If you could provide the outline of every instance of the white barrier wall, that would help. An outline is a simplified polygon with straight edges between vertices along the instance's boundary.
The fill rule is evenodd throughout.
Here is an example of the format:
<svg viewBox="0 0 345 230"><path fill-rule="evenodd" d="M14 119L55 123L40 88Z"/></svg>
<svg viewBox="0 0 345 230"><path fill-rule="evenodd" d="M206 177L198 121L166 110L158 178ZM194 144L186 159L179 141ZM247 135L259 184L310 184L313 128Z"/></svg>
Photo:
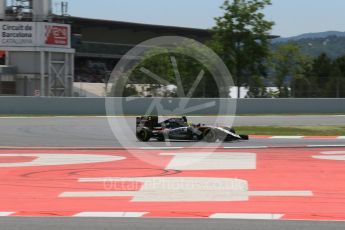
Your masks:
<svg viewBox="0 0 345 230"><path fill-rule="evenodd" d="M3 115L82 115L106 115L105 98L74 98L16 97L0 97L0 114ZM345 114L345 99L241 99L237 101L237 114L241 115L246 114L336 114ZM117 105L122 104L122 108L118 110L117 114L112 115L137 115L145 114L148 108L154 100L153 98L142 98L128 101L122 98L116 98ZM190 106L198 105L216 101L215 106L210 108L201 109L193 113L185 114L188 115L215 115L219 114L224 115L222 111L227 111L223 108L219 108L233 103L233 99L191 99ZM174 109L180 101L179 99L162 99L162 104L165 104L165 110ZM162 115L172 115L171 114L159 114Z"/></svg>

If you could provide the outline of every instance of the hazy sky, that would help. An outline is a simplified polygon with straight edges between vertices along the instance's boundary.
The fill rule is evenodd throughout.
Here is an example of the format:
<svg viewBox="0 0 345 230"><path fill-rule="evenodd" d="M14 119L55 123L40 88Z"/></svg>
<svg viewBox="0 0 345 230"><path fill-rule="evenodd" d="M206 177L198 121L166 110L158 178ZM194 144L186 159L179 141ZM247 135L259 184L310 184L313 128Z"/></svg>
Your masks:
<svg viewBox="0 0 345 230"><path fill-rule="evenodd" d="M211 28L214 24L214 17L222 15L222 11L218 8L223 2L223 0L67 0L70 4L69 13L74 16L97 18L124 21L168 25L202 28ZM309 32L319 32L331 30L345 31L345 0L272 0L273 5L269 7L265 10L268 19L275 21L276 25L271 33L282 36L291 36Z"/></svg>

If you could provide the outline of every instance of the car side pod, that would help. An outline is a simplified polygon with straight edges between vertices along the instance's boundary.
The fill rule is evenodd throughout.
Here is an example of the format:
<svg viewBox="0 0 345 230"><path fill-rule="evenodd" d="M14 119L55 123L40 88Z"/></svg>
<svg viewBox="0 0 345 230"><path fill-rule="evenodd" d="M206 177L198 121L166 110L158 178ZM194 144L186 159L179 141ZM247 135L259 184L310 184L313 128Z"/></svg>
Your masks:
<svg viewBox="0 0 345 230"><path fill-rule="evenodd" d="M216 131L214 129L210 128L209 128L205 130L203 134L203 140L209 143L214 143L218 140L219 136L218 138Z"/></svg>

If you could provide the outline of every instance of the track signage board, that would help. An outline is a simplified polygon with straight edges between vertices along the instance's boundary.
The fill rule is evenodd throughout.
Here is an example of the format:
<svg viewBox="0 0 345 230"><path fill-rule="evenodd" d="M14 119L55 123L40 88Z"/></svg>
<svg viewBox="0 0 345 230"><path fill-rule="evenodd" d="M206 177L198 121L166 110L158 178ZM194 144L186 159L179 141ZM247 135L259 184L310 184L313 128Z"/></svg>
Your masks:
<svg viewBox="0 0 345 230"><path fill-rule="evenodd" d="M34 23L26 22L0 22L0 38L1 38L0 42L1 46L35 46L36 40L37 42L36 33L36 28Z"/></svg>
<svg viewBox="0 0 345 230"><path fill-rule="evenodd" d="M70 25L62 24L51 23L41 22L22 22L18 21L10 22L4 21L0 23L0 47L48 47L67 48L71 48L71 30Z"/></svg>

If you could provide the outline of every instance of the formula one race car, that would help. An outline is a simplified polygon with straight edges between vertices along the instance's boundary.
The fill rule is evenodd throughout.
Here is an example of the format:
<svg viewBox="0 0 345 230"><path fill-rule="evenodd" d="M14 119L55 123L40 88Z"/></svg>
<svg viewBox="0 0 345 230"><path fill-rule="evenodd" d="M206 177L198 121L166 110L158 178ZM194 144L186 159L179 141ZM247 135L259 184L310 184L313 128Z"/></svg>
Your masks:
<svg viewBox="0 0 345 230"><path fill-rule="evenodd" d="M200 124L190 124L186 117L178 118L171 118L159 123L159 118L156 116L150 116L146 117L137 117L136 126L136 135L138 140L142 142L149 142L152 138L162 142L166 140L173 140L200 141L205 141L211 143L219 141L228 142L239 140L249 140L249 137L246 135L238 135L233 128L227 127L219 127L211 126Z"/></svg>

